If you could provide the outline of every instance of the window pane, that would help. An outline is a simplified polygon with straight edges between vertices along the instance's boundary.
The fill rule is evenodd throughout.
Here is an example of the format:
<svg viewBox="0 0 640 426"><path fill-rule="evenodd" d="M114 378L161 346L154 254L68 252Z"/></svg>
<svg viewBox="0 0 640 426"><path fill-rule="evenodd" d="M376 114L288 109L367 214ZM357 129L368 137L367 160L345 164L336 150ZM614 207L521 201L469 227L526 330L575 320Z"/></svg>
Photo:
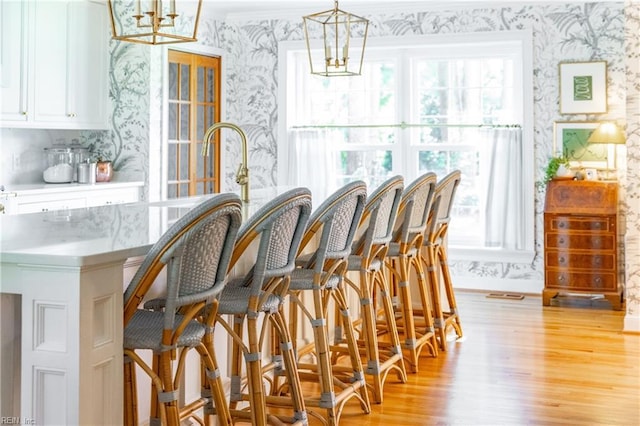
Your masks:
<svg viewBox="0 0 640 426"><path fill-rule="evenodd" d="M168 191L167 195L169 199L172 199L177 198L178 194L177 193L177 186L178 185L169 183L167 186Z"/></svg>
<svg viewBox="0 0 640 426"><path fill-rule="evenodd" d="M309 112L299 119L303 124L380 124L396 122L396 67L394 61L373 61L365 66L361 76L357 78L317 78L309 75Z"/></svg>
<svg viewBox="0 0 640 426"><path fill-rule="evenodd" d="M204 83L205 69L202 67L198 67L197 72L197 101L200 103L205 101L205 88Z"/></svg>
<svg viewBox="0 0 640 426"><path fill-rule="evenodd" d="M180 100L188 101L191 100L190 91L190 65L181 64L180 69L181 69L180 82L181 87L180 90Z"/></svg>
<svg viewBox="0 0 640 426"><path fill-rule="evenodd" d="M180 106L180 140L187 141L190 139L190 107L187 103Z"/></svg>
<svg viewBox="0 0 640 426"><path fill-rule="evenodd" d="M174 143L169 143L168 148L168 180L173 181L177 180L177 167L176 165L178 161L177 152L177 145Z"/></svg>
<svg viewBox="0 0 640 426"><path fill-rule="evenodd" d="M206 102L210 103L215 102L215 87L214 83L215 79L215 69L211 68L207 68L207 87L206 96L207 94Z"/></svg>
<svg viewBox="0 0 640 426"><path fill-rule="evenodd" d="M204 134L206 130L205 125L204 114L204 110L205 106L199 105L197 107L197 120L196 124L197 128L196 129L197 135L204 135ZM200 137L202 136L197 136Z"/></svg>
<svg viewBox="0 0 640 426"><path fill-rule="evenodd" d="M174 63L169 63L169 75L168 79L169 89L169 100L177 100L178 98L177 88L178 70L178 64Z"/></svg>
<svg viewBox="0 0 640 426"><path fill-rule="evenodd" d="M334 185L341 186L353 180L363 180L371 187L377 186L392 175L392 155L391 151L341 151L339 154L337 168L339 174Z"/></svg>
<svg viewBox="0 0 640 426"><path fill-rule="evenodd" d="M189 144L180 144L180 180L189 180L189 164L190 148Z"/></svg>
<svg viewBox="0 0 640 426"><path fill-rule="evenodd" d="M169 119L168 128L168 139L173 140L177 140L178 136L177 131L177 127L178 105L175 103L169 103L169 107L168 114L169 114L168 121Z"/></svg>

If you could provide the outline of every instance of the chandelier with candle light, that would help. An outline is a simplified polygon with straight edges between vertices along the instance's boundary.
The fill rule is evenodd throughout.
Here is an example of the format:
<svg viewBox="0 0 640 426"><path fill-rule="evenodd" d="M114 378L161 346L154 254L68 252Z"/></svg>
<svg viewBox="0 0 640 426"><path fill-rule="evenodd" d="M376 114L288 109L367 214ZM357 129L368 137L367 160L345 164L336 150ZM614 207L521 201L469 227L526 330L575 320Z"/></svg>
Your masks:
<svg viewBox="0 0 640 426"><path fill-rule="evenodd" d="M369 21L365 18L340 10L336 0L333 9L309 15L303 17L305 35L312 74L329 77L334 76L345 76L360 75L361 73Z"/></svg>
<svg viewBox="0 0 640 426"><path fill-rule="evenodd" d="M108 0L108 5L113 39L130 42L154 45L189 42L197 41L196 37L202 4L202 0Z"/></svg>

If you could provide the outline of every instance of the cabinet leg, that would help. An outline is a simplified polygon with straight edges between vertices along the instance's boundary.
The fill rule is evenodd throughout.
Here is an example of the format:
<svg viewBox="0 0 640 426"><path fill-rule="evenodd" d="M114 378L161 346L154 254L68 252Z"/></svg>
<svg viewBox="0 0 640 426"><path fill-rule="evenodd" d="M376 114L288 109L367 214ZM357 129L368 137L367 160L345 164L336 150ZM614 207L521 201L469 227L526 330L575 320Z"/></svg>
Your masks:
<svg viewBox="0 0 640 426"><path fill-rule="evenodd" d="M557 295L557 291L544 289L542 295L542 302L543 306L550 306L550 304L551 298L555 297Z"/></svg>
<svg viewBox="0 0 640 426"><path fill-rule="evenodd" d="M604 297L609 301L611 305L613 310L619 311L623 309L622 296L621 294L605 294Z"/></svg>

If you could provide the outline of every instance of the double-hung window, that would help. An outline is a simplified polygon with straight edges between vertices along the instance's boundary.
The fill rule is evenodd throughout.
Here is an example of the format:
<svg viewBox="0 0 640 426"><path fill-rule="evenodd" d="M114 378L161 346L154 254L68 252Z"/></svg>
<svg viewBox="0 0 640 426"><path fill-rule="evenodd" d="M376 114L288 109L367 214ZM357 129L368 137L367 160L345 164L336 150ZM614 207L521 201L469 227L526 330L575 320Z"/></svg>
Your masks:
<svg viewBox="0 0 640 426"><path fill-rule="evenodd" d="M279 146L279 164L281 183L307 186L322 198L348 181L363 179L372 190L391 175L403 175L407 184L426 171L435 172L439 178L456 169L461 170L463 177L455 197L449 240L450 247L495 254L514 253L533 253L533 165L531 77L530 32L502 32L482 34L369 39L361 76L324 78L310 74L307 54L299 45L285 44L281 47L286 64L283 68L285 119L281 125L282 140L287 142Z"/></svg>

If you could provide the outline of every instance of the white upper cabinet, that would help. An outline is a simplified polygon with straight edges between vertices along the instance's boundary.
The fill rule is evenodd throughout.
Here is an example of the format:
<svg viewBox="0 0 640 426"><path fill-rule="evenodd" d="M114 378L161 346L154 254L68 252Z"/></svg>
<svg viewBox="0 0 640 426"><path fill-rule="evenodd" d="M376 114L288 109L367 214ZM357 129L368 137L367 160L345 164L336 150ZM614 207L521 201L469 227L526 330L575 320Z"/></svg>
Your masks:
<svg viewBox="0 0 640 426"><path fill-rule="evenodd" d="M0 93L1 119L4 124L5 120L14 123L23 123L27 121L29 109L27 88L28 88L29 55L30 51L27 36L27 25L31 8L29 2L1 0L0 5Z"/></svg>
<svg viewBox="0 0 640 426"><path fill-rule="evenodd" d="M15 127L85 129L108 129L108 24L105 4L89 0L32 0L26 1L0 0L2 31L2 127ZM10 31L10 37L5 37L5 31ZM17 47L20 43L25 47L21 50ZM9 76L5 79L5 72L9 72Z"/></svg>

